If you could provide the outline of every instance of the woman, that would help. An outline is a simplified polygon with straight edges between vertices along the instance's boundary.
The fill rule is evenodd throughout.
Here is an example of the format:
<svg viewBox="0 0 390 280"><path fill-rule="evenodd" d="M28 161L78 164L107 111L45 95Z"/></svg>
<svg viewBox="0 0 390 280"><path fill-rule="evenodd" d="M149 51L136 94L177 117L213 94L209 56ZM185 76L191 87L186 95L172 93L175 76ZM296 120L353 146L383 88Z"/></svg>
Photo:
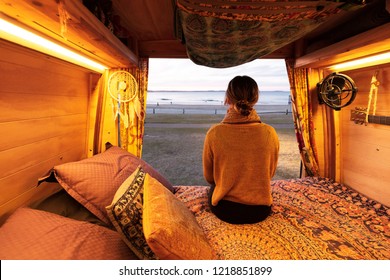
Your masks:
<svg viewBox="0 0 390 280"><path fill-rule="evenodd" d="M247 76L237 76L231 80L226 91L225 102L229 107L222 122L211 127L207 133L205 138L203 154L203 170L205 178L211 185L209 196L209 202L211 210L217 217L224 221L235 224L257 223L265 219L271 212L272 199L270 182L276 171L279 149L279 140L274 128L261 122L259 117L253 106L257 103L259 95L258 85L253 79Z"/></svg>

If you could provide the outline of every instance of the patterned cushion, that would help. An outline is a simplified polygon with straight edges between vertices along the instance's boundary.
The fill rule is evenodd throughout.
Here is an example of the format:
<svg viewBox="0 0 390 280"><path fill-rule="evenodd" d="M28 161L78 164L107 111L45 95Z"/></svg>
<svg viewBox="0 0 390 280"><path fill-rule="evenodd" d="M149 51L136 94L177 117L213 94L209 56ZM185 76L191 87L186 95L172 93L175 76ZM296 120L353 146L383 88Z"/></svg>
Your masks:
<svg viewBox="0 0 390 280"><path fill-rule="evenodd" d="M138 259L133 253L125 244L118 233L110 229L86 222L73 220L65 217L44 211L27 208L18 208L6 221L0 229L0 260L91 260Z"/></svg>
<svg viewBox="0 0 390 280"><path fill-rule="evenodd" d="M149 247L145 239L142 228L143 210L143 187L146 174L141 167L138 167L134 173L126 179L117 191L111 204L105 208L112 223L120 234L121 234L122 238L132 251L141 259L156 259L155 255Z"/></svg>
<svg viewBox="0 0 390 280"><path fill-rule="evenodd" d="M90 211L97 217L107 224L110 224L105 207L110 204L118 188L130 174L131 175L140 164L145 171L151 174L161 182L168 189L172 190L172 185L160 174L144 161L124 150L118 147L113 146L104 152L89 158L80 161L67 163L54 167L53 171L57 180L66 191L75 199Z"/></svg>
<svg viewBox="0 0 390 280"><path fill-rule="evenodd" d="M214 253L205 236L190 210L170 192L165 188L156 180L150 176L146 175L144 187L144 214L143 225L145 237L148 244L159 258L167 260L172 259L194 260L203 259L214 259Z"/></svg>

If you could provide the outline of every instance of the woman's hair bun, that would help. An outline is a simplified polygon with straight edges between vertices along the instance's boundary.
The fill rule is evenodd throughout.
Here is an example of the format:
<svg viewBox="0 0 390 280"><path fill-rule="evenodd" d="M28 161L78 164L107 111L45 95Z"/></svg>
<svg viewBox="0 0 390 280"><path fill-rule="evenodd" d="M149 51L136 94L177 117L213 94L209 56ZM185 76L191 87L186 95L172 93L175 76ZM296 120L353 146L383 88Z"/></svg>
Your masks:
<svg viewBox="0 0 390 280"><path fill-rule="evenodd" d="M253 108L250 105L248 101L244 100L239 100L241 101L236 102L235 106L237 111L242 115L247 116L249 115Z"/></svg>

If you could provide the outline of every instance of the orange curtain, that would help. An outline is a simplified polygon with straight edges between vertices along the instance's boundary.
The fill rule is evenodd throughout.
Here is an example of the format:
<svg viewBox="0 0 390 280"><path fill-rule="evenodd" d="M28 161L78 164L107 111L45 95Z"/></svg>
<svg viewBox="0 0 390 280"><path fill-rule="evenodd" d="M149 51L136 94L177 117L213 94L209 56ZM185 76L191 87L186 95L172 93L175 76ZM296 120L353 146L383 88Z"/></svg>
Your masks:
<svg viewBox="0 0 390 280"><path fill-rule="evenodd" d="M96 115L94 128L93 154L99 153L105 150L105 144L109 142L114 145L120 146L124 149L141 158L142 152L144 129L144 121L145 119L148 77L148 58L139 58L139 65L131 68L121 69L109 69L104 72L93 94L97 96L96 107L95 111ZM137 82L137 93L135 98L129 102L123 102L119 103L111 97L108 91L108 83L110 76L117 70L126 71L133 75Z"/></svg>
<svg viewBox="0 0 390 280"><path fill-rule="evenodd" d="M286 60L286 64L291 90L292 110L297 140L303 165L307 176L319 176L318 158L315 146L314 135L314 131L312 119L311 97L310 97L307 80L308 76L307 69L301 68L294 68L294 60Z"/></svg>
<svg viewBox="0 0 390 280"><path fill-rule="evenodd" d="M132 102L127 103L124 109L129 117L129 124L127 128L124 122L121 122L121 135L120 144L121 142L121 147L135 155L141 158L142 153L144 130L144 122L146 114L146 101L147 95L148 73L148 58L140 58L138 67L136 67L130 70L137 82L138 86L138 99L136 99Z"/></svg>

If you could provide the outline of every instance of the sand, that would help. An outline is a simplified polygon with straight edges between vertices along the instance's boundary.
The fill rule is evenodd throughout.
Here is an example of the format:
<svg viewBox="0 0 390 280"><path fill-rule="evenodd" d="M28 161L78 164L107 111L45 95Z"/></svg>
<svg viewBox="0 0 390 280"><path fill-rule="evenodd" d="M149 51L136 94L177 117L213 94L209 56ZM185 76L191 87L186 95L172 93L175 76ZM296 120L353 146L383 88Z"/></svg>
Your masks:
<svg viewBox="0 0 390 280"><path fill-rule="evenodd" d="M207 106L184 106L160 105L159 107L164 109L160 111L156 109L155 114L148 113L145 122L145 129L143 153L142 158L156 169L175 185L205 185L202 172L202 153L204 137L208 129L211 125L221 121L226 111L226 107L223 108L223 114L214 114ZM262 106L257 108L262 121L273 126L276 130L278 134L280 142L279 164L274 179L286 179L299 177L300 169L300 158L290 109L287 115L284 110L288 109L288 106ZM171 111L163 111L166 109L184 109L185 113L175 113ZM195 109L204 113L192 113L191 109Z"/></svg>

